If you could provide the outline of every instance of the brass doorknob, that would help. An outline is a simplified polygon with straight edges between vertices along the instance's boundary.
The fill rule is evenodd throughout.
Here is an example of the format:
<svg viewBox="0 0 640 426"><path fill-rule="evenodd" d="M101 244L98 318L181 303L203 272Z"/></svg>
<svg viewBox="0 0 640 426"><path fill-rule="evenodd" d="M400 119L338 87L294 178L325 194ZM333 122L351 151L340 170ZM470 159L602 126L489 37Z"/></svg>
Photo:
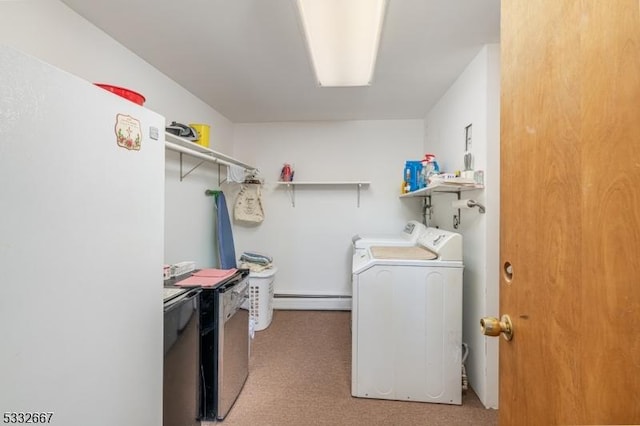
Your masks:
<svg viewBox="0 0 640 426"><path fill-rule="evenodd" d="M510 341L513 337L513 330L512 323L508 315L503 315L500 320L494 317L485 317L480 319L480 322L482 333L487 336L498 336L501 334L506 340Z"/></svg>

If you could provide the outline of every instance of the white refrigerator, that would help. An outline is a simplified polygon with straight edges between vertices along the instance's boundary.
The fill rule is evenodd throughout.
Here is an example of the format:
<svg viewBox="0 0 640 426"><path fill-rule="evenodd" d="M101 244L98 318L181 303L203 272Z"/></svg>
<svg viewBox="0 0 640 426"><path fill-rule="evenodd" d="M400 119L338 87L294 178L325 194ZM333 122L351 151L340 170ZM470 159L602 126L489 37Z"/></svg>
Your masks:
<svg viewBox="0 0 640 426"><path fill-rule="evenodd" d="M19 52L0 46L0 417L0 423L26 423L38 414L38 423L69 426L162 425L163 300L164 117L68 73Z"/></svg>

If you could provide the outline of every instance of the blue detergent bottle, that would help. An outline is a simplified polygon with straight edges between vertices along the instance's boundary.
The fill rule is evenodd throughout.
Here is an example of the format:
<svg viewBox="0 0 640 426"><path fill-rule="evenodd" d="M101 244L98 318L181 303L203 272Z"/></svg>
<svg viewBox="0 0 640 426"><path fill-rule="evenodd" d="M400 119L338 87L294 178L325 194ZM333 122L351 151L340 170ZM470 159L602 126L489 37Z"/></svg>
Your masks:
<svg viewBox="0 0 640 426"><path fill-rule="evenodd" d="M405 162L404 179L407 188L409 192L414 191L420 188L420 178L422 170L422 161L417 161L409 160Z"/></svg>

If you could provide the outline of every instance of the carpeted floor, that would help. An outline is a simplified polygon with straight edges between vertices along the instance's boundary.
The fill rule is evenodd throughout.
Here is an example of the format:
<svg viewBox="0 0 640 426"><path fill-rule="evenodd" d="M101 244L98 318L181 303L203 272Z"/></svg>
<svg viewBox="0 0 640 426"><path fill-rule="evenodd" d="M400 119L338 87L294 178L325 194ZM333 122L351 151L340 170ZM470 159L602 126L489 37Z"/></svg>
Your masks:
<svg viewBox="0 0 640 426"><path fill-rule="evenodd" d="M473 391L469 390L463 395L462 406L411 402L353 398L350 393L351 379L351 347L350 312L334 311L274 311L274 317L270 327L257 333L251 348L249 377L242 392L226 418L222 422L223 426L344 425L391 425L395 426L426 425L470 425L477 426L497 424L497 410L486 410Z"/></svg>

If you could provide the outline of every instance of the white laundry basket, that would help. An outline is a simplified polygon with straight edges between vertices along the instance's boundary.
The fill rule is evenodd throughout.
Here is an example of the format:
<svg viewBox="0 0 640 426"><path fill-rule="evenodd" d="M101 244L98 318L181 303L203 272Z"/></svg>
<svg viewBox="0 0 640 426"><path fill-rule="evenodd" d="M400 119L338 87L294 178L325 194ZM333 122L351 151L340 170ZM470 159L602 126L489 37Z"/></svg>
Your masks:
<svg viewBox="0 0 640 426"><path fill-rule="evenodd" d="M277 270L276 266L260 272L250 272L249 277L249 281L250 317L254 325L256 331L264 330L269 326L272 320L273 312L274 282Z"/></svg>

